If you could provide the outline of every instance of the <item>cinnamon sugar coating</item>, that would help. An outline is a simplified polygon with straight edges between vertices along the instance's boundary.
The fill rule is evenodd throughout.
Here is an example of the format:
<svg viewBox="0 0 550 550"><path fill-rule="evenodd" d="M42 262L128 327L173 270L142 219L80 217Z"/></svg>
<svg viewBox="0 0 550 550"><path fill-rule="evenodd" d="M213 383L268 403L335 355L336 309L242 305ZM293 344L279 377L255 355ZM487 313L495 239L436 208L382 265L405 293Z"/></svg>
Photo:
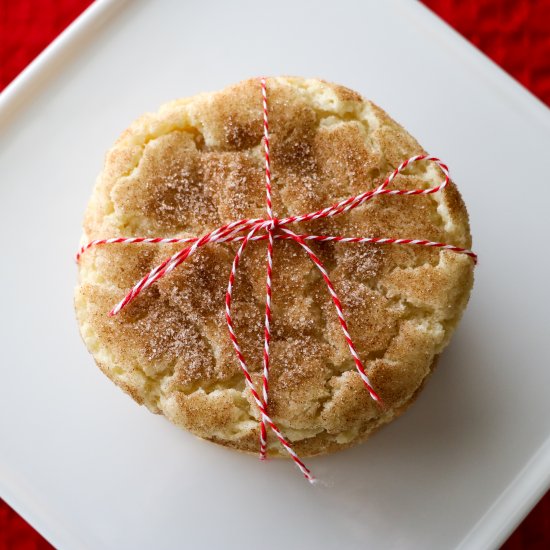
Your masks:
<svg viewBox="0 0 550 550"><path fill-rule="evenodd" d="M365 440L373 430L396 417L416 396L454 330L468 299L473 280L473 263L467 256L441 250L395 245L315 243L311 245L326 266L343 303L352 336L373 384L387 406L382 410L371 399L355 369L328 293L318 271L297 243L276 241L273 276L273 323L269 413L302 456L331 452ZM224 316L224 295L237 244L210 244L151 287L114 318L106 314L142 276L183 245L113 244L90 249L80 259L75 305L82 336L100 369L138 402L203 438L244 451L258 451L259 414L245 385L228 336ZM247 80L224 90L167 103L156 113L142 116L123 133L108 154L85 215L83 241L118 236L195 237L236 219L265 217L261 92L258 80ZM377 186L405 159L424 152L420 145L382 110L353 91L327 82L297 78L268 79L274 211L277 217L313 211ZM293 231L312 234L417 238L450 243L462 247L471 247L467 212L453 182L443 192L426 196L379 196L345 215L292 226ZM233 308L235 327L249 366L260 388L265 294L265 241L248 245L234 288ZM395 188L431 187L443 177L433 165L423 163L413 166L391 184ZM269 435L269 454L286 456L277 440Z"/></svg>

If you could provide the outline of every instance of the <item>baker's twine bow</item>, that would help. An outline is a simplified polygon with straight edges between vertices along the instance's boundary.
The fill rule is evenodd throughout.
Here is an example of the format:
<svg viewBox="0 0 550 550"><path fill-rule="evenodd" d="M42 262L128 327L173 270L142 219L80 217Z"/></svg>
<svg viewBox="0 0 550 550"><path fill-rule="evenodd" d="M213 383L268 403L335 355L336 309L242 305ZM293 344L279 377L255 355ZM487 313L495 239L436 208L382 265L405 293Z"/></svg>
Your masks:
<svg viewBox="0 0 550 550"><path fill-rule="evenodd" d="M114 316L135 299L141 292L172 271L191 256L200 248L211 243L241 242L232 265L225 300L225 315L231 341L248 388L260 413L260 458L265 460L267 449L267 426L271 429L284 448L308 481L314 482L315 478L277 426L268 413L268 402L271 328L272 272L274 249L274 240L293 240L301 246L322 275L335 308L341 328L358 372L372 399L381 405L381 400L370 381L349 332L342 305L326 269L318 257L308 245L307 241L326 242L412 245L437 248L467 255L476 263L477 255L470 250L449 244L418 239L367 237L350 237L322 235L297 234L288 228L290 224L332 217L345 213L380 195L401 195L408 196L432 194L443 190L450 180L448 167L437 158L429 155L416 155L401 163L385 181L375 189L348 198L338 203L315 212L277 219L273 214L271 192L270 143L266 78L261 78L263 112L266 206L267 218L244 219L226 224L200 237L180 238L161 238L123 237L94 240L81 247L76 256L77 263L82 254L93 247L108 244L191 244L164 261L143 277L111 311L109 315ZM261 393L256 390L236 335L231 313L233 288L239 263L249 242L267 240L266 269L266 288L262 382ZM434 162L444 174L444 182L432 188L407 190L401 189L387 189L393 180L410 165L421 161Z"/></svg>

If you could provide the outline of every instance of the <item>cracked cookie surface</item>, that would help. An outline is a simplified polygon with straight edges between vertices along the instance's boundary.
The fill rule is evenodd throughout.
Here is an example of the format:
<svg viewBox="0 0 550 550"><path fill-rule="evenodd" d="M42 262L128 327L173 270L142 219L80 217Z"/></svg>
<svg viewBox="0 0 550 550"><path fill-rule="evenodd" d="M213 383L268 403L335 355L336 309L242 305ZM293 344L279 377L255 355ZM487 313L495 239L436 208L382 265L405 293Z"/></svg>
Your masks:
<svg viewBox="0 0 550 550"><path fill-rule="evenodd" d="M364 440L375 429L399 415L416 396L450 337L468 300L473 280L473 263L467 256L447 251L395 245L317 243L310 245L326 266L343 303L350 331L370 378L387 407L380 409L371 399L356 371L327 291L317 269L296 243L276 240L273 277L273 308L269 413L299 453L305 456L330 452ZM75 303L82 336L100 369L138 402L203 438L244 451L258 451L259 416L235 359L224 318L224 295L237 244L210 244L151 287L114 318L106 315L138 279L183 245L117 244L90 249L81 257ZM118 236L195 237L236 219L265 217L261 92L259 80L247 80L223 90L167 103L156 113L142 116L125 131L108 154L85 215L83 241ZM379 185L404 159L425 152L413 138L378 107L347 88L321 81L292 78L268 79L274 212L279 217L313 211ZM292 226L300 233L429 239L469 248L471 243L466 209L453 182L443 192L424 196L379 196L347 214ZM235 328L254 379L260 387L265 289L265 241L248 246L234 288L233 309ZM391 188L428 188L443 179L435 166L421 162L393 180ZM269 434L269 454L284 455L278 441Z"/></svg>

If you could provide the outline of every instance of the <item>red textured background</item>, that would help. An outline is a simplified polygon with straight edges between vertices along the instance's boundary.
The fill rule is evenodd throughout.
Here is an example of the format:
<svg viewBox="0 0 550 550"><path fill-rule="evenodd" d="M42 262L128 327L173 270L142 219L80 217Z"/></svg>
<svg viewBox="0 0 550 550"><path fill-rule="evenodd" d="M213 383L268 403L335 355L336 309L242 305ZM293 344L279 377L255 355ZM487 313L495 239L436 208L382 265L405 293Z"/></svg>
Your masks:
<svg viewBox="0 0 550 550"><path fill-rule="evenodd" d="M428 6L548 105L550 105L550 0L423 0ZM90 4L91 0L0 0L0 91L58 34ZM550 492L542 500L503 546L505 550L527 549L532 550L550 549ZM49 544L0 499L0 550L39 550L52 548Z"/></svg>

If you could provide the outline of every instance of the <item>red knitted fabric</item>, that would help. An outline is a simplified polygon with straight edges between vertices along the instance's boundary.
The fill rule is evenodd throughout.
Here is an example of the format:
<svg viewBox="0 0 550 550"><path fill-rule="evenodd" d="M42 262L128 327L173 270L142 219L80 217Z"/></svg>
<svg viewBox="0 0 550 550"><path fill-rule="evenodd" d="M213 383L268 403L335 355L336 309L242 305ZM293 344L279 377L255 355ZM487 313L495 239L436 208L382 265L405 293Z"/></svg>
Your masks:
<svg viewBox="0 0 550 550"><path fill-rule="evenodd" d="M550 0L423 0L427 5L547 104L550 105ZM92 0L0 0L0 91L4 88L34 57L77 16L90 4ZM503 546L505 550L527 549L534 550L550 548L550 492L542 500ZM53 548L7 505L0 500L0 550L42 550Z"/></svg>
<svg viewBox="0 0 550 550"><path fill-rule="evenodd" d="M425 4L435 12L543 101L550 106L550 0L423 0Z"/></svg>

